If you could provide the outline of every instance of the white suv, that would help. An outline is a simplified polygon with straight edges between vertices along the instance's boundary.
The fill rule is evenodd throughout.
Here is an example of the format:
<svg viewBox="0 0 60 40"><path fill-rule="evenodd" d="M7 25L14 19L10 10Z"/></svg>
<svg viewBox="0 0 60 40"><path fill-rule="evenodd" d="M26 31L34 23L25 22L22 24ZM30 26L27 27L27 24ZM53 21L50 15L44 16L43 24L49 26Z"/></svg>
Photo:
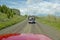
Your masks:
<svg viewBox="0 0 60 40"><path fill-rule="evenodd" d="M28 23L34 23L35 25L35 17L28 17Z"/></svg>

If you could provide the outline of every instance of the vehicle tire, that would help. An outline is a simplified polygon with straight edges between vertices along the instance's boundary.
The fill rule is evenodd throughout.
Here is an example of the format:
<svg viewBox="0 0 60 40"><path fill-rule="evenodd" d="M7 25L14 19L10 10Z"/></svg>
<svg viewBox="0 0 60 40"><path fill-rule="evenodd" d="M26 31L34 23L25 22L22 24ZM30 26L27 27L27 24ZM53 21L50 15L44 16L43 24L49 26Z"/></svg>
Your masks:
<svg viewBox="0 0 60 40"><path fill-rule="evenodd" d="M31 22L28 23L31 24Z"/></svg>
<svg viewBox="0 0 60 40"><path fill-rule="evenodd" d="M35 22L32 23L35 24Z"/></svg>

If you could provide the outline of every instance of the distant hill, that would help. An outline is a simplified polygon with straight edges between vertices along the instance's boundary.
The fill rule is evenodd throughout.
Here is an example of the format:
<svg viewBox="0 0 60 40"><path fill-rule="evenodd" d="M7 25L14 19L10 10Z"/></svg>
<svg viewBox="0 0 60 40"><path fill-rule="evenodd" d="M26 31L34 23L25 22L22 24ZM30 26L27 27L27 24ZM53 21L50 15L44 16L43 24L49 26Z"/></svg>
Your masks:
<svg viewBox="0 0 60 40"><path fill-rule="evenodd" d="M15 15L19 15L20 17L20 10L16 9L14 9L10 8L5 5L0 5L0 12L7 15L7 19L8 17L9 19L13 17Z"/></svg>
<svg viewBox="0 0 60 40"><path fill-rule="evenodd" d="M14 9L10 8L5 5L0 5L0 12L7 14L8 13L12 13L12 11L14 15L15 14L20 15L20 10L16 9Z"/></svg>
<svg viewBox="0 0 60 40"><path fill-rule="evenodd" d="M13 14L20 15L20 10L16 9L12 9L14 12L15 13Z"/></svg>

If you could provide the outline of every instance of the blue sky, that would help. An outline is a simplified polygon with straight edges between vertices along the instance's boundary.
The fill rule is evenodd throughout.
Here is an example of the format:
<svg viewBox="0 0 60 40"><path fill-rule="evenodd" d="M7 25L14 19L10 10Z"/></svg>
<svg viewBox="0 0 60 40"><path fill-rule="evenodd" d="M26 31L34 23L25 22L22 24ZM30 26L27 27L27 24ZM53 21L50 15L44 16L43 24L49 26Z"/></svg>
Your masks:
<svg viewBox="0 0 60 40"><path fill-rule="evenodd" d="M59 12L60 13L59 9L60 11L60 0L0 0L0 5L4 4L11 8L15 8L20 10L22 15L28 14L29 15L41 15L39 14L44 15L50 14L55 15L55 14L58 15L59 14L60 16Z"/></svg>
<svg viewBox="0 0 60 40"><path fill-rule="evenodd" d="M20 8L18 7L23 7L24 4L26 7L25 2L27 0L0 0L0 4L5 4L10 7L13 8L18 8L16 7Z"/></svg>

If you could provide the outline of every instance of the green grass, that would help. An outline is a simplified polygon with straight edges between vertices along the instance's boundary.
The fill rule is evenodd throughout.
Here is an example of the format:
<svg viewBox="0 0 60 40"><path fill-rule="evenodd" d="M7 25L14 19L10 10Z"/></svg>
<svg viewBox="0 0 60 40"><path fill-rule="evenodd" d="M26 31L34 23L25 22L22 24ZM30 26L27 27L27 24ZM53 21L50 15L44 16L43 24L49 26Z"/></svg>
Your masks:
<svg viewBox="0 0 60 40"><path fill-rule="evenodd" d="M36 21L38 21L45 24L49 25L56 28L56 29L60 30L60 18L57 18L56 20L53 18L48 18L42 17L44 18L41 17L36 19L38 20Z"/></svg>
<svg viewBox="0 0 60 40"><path fill-rule="evenodd" d="M14 17L10 19L7 18L6 14L0 14L0 29L2 29L10 26L22 21L27 17L23 16L14 15Z"/></svg>

